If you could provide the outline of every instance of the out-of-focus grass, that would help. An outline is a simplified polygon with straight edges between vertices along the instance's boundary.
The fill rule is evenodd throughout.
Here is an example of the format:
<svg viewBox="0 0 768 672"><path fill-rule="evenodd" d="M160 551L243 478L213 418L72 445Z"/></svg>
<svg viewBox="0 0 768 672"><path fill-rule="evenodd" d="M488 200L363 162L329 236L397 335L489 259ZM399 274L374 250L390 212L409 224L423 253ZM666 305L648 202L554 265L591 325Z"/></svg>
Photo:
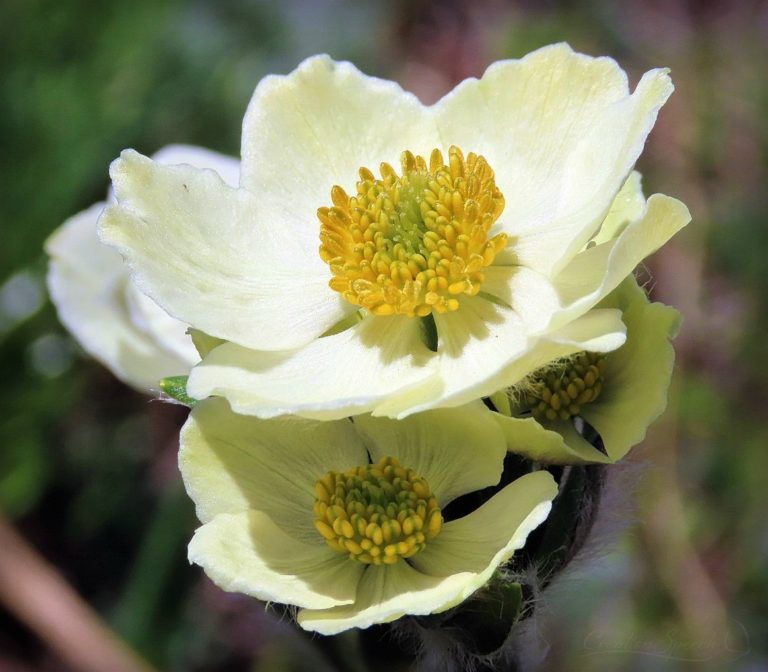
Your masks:
<svg viewBox="0 0 768 672"><path fill-rule="evenodd" d="M768 507L768 434L763 409L768 368L763 336L768 328L768 233L768 83L765 78L767 13L764 3L688 2L615 3L603 0L544 3L442 2L396 3L137 0L105 3L7 0L0 7L0 227L0 371L0 506L126 640L163 670L268 670L335 669L334 643L309 641L249 599L220 593L185 563L184 546L196 523L175 469L175 434L184 414L128 391L83 356L43 299L43 239L68 216L104 196L109 162L126 146L148 153L173 142L196 144L237 155L240 120L255 83L267 72L288 72L305 56L320 51L351 59L368 73L396 78L431 101L462 77L480 74L487 63L563 39L587 53L613 55L628 69L633 84L648 67L669 66L678 90L664 110L640 164L647 189L680 197L691 207L695 223L649 263L655 296L679 307L685 315L671 409L633 460L645 464L637 520L608 558L587 560L549 599L541 635L551 645L550 670L759 669L767 665L768 534L763 513ZM17 622L0 610L0 660L49 670L51 658ZM711 628L724 615L733 651L722 651L723 633Z"/></svg>

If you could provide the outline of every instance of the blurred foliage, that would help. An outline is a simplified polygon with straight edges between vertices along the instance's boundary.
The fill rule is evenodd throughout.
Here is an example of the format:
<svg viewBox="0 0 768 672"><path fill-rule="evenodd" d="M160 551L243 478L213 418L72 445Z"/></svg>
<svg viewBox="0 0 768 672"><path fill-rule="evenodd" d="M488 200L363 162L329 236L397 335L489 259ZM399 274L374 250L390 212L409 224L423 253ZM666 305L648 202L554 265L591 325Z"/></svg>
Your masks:
<svg viewBox="0 0 768 672"><path fill-rule="evenodd" d="M768 226L768 84L766 80L768 9L760 2L694 1L615 3L605 0L555 2L390 2L221 0L217 2L5 0L0 7L0 171L3 244L0 248L0 444L0 507L125 639L162 670L334 670L349 662L355 639L310 639L250 599L218 592L185 559L185 546L196 523L175 468L176 435L185 413L178 407L151 402L128 390L87 359L59 325L44 292L43 240L64 219L104 196L109 162L126 146L150 153L169 143L198 144L236 156L241 118L255 84L267 72L288 72L304 57L321 50L353 61L370 74L393 77L431 102L464 76L478 75L492 59L519 56L543 44L565 39L580 51L616 56L634 81L648 67L670 65L678 91L663 112L640 165L647 188L678 196L690 205L696 223L649 263L655 296L681 308L686 320L679 341L679 364L669 412L633 460L647 465L639 490L639 522L606 559L588 561L552 591L543 637L550 646L549 670L764 669L768 664L768 539L764 511L768 509L768 429L763 408L768 370L764 335L768 327ZM21 660L36 669L57 669L39 643L0 609L0 664ZM730 658L704 645L730 636ZM726 617L727 633L710 630L718 614Z"/></svg>

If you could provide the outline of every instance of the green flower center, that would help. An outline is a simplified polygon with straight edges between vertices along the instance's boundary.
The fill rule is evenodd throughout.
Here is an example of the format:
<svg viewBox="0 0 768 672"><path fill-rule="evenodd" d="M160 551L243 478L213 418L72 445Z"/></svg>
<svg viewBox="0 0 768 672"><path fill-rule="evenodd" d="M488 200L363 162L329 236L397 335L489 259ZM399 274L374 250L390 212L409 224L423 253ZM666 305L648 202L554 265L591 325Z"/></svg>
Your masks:
<svg viewBox="0 0 768 672"><path fill-rule="evenodd" d="M539 370L530 375L524 384L523 397L526 405L538 420L567 420L580 414L582 407L595 401L601 393L604 381L605 355L600 353L583 352Z"/></svg>
<svg viewBox="0 0 768 672"><path fill-rule="evenodd" d="M331 471L316 482L314 512L316 517L315 526L331 548L365 564L393 564L401 558L409 558L423 549L427 541L437 536L441 529L443 520L440 508L426 481L412 470L404 468L394 457L384 457L377 463L353 468L344 472Z"/></svg>
<svg viewBox="0 0 768 672"><path fill-rule="evenodd" d="M380 165L380 180L367 168L360 168L355 195L350 197L341 186L334 186L331 191L332 207L320 207L317 214L320 221L320 256L330 267L333 276L328 285L352 304L365 308L375 315L404 315L419 317L458 310L460 295L477 295L484 280L484 271L509 241L505 233L489 236L490 229L503 211L504 197L496 186L494 173L484 157L470 152L466 158L457 146L449 148L447 164L438 148L432 151L429 162L407 150L402 154L400 176L387 162Z"/></svg>

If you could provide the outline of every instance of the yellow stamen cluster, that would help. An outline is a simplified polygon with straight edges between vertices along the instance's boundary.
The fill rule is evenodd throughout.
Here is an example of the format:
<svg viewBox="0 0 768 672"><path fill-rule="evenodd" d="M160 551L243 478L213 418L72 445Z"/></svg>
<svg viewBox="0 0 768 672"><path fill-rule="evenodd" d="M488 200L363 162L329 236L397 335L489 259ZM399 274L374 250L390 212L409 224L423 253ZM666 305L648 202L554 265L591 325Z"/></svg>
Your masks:
<svg viewBox="0 0 768 672"><path fill-rule="evenodd" d="M534 373L527 381L525 399L534 416L541 420L567 420L581 412L581 407L596 400L602 391L605 356L599 353L582 352L567 360L562 366L548 367L543 371Z"/></svg>
<svg viewBox="0 0 768 672"><path fill-rule="evenodd" d="M375 315L399 314L423 317L435 312L456 311L459 307L459 295L477 295L484 280L483 269L492 264L496 255L507 246L508 238L503 232L489 238L488 233L504 208L504 198L495 183L494 173L484 157L470 152L466 158L458 147L449 148L447 165L438 149L432 151L428 165L424 158L405 150L401 157L402 175L386 162L380 165L380 179L363 166L354 196L349 196L339 185L331 189L332 206L318 209L321 226L320 256L330 266L333 277L328 284L351 303L365 308Z"/></svg>
<svg viewBox="0 0 768 672"><path fill-rule="evenodd" d="M404 468L395 458L385 457L375 464L356 467L342 473L331 471L316 482L315 489L315 527L331 548L365 564L393 564L401 558L409 558L424 548L427 540L439 535L443 520L439 506L426 481L412 470Z"/></svg>

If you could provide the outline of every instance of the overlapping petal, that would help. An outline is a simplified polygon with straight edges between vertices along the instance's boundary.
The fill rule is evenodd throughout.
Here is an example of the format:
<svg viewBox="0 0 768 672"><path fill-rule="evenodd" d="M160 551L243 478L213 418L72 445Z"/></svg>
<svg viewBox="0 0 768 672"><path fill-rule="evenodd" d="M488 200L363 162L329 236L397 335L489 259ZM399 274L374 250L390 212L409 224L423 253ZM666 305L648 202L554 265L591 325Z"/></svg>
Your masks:
<svg viewBox="0 0 768 672"><path fill-rule="evenodd" d="M490 395L499 389L517 382L540 366L554 359L587 349L598 352L614 350L625 341L625 330L620 311L612 309L594 309L559 330L537 339L526 340L517 315L511 309L482 300L473 300L471 304L474 312L465 311L461 317L436 318L441 336L438 352L441 356L438 370L440 376L432 380L433 386L440 382L439 391L421 398L394 396L374 410L374 414L392 417L402 417L438 406L455 406L468 403L477 398Z"/></svg>
<svg viewBox="0 0 768 672"><path fill-rule="evenodd" d="M614 461L621 459L634 446L643 441L648 427L666 408L668 390L673 369L675 355L671 340L677 333L680 323L680 315L676 310L659 303L649 303L644 291L632 279L628 279L605 303L623 307L628 337L625 345L607 358L605 375L610 384L606 385L599 401L584 408L583 417L600 435L609 457Z"/></svg>
<svg viewBox="0 0 768 672"><path fill-rule="evenodd" d="M600 304L601 310L620 309L627 328L626 342L614 351L606 352L601 396L582 407L578 416L599 434L604 452L598 449L577 431L572 420L539 421L533 418L513 417L499 414L494 417L506 435L508 450L538 462L564 464L615 462L624 457L632 447L643 441L648 427L664 410L674 362L674 350L670 341L677 334L680 318L676 310L658 303L651 303L634 278L629 277Z"/></svg>
<svg viewBox="0 0 768 672"><path fill-rule="evenodd" d="M233 413L223 399L211 399L196 405L182 431L179 463L188 493L195 503L198 518L206 523L219 514L241 512L251 509L262 510L295 538L304 541L318 540L312 510L315 482L329 470L343 471L367 462L368 457L362 441L348 421L318 423L297 418L287 418L254 422L253 418Z"/></svg>
<svg viewBox="0 0 768 672"><path fill-rule="evenodd" d="M211 335L256 348L278 350L298 347L316 338L352 310L328 285L328 269L316 254L309 255L295 238L282 235L283 229L262 219L258 199L246 190L229 188L215 172L184 166L162 166L132 151L127 151L112 165L111 174L119 205L108 206L100 220L101 238L122 252L134 274L136 285L172 315Z"/></svg>
<svg viewBox="0 0 768 672"><path fill-rule="evenodd" d="M339 185L353 194L361 166L377 171L381 162L399 165L400 154L406 149L426 155L441 144L432 116L413 94L403 91L396 83L367 76L347 62L335 62L327 56L317 56L305 60L295 71L286 76L270 76L262 80L256 89L244 119L242 146L242 186L257 196L264 215L270 226L278 226L317 259L318 235L317 208L331 204L331 186Z"/></svg>
<svg viewBox="0 0 768 672"><path fill-rule="evenodd" d="M563 323L573 316L594 305L620 284L632 271L640 261L657 250L690 221L691 217L687 207L676 199L657 194L649 197L642 217L630 223L617 237L582 251L558 274L555 282L562 301L567 308L557 315L556 322Z"/></svg>
<svg viewBox="0 0 768 672"><path fill-rule="evenodd" d="M187 390L193 397L202 398L211 395L225 396L237 412L267 417L290 413L321 419L334 419L369 411L397 391L413 391L427 385L434 374L434 354L423 344L420 321L403 316L391 317L371 317L340 333L323 337L296 351L276 353L260 352L228 343L216 348L191 373Z"/></svg>
<svg viewBox="0 0 768 672"><path fill-rule="evenodd" d="M48 288L61 321L88 353L112 371L118 378L141 391L157 390L160 377L186 374L197 359L195 352L184 332L186 328L183 324L165 325L161 334L147 325L143 328L135 323L127 299L130 291L120 255L100 242L96 234L96 222L106 203L97 203L66 221L46 242L46 251L51 259L47 278ZM157 327L156 321L163 321L165 313L153 304L143 306L145 319Z"/></svg>
<svg viewBox="0 0 768 672"><path fill-rule="evenodd" d="M573 52L565 43L540 49L519 60L502 61L491 66L481 79L464 81L434 107L443 140L483 154L496 171L497 181L507 204L500 223L513 239L514 253L520 263L551 276L595 234L612 201L638 157L659 110L674 89L665 70L653 70L646 74L630 96L625 73L612 58L593 58Z"/></svg>
<svg viewBox="0 0 768 672"><path fill-rule="evenodd" d="M386 456L394 457L426 479L440 506L444 506L460 495L497 484L501 475L500 467L506 452L505 438L493 421L493 414L480 402L463 407L460 414L451 409L440 409L410 416L398 422L383 418L362 415L355 418L355 425L365 439L373 463Z"/></svg>

